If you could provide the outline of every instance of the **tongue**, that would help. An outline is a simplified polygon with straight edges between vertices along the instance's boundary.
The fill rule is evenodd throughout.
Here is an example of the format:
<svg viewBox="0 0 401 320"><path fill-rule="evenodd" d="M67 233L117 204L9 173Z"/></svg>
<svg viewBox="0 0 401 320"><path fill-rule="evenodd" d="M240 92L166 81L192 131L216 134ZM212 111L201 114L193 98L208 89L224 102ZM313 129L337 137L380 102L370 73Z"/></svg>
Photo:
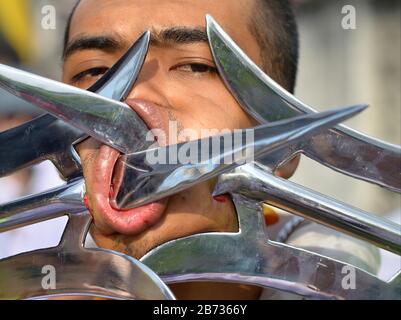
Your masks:
<svg viewBox="0 0 401 320"><path fill-rule="evenodd" d="M94 162L93 173L90 178L92 183L87 184L93 188L89 192L91 196L89 203L91 211L94 212L94 218L96 226L102 233L107 234L119 233L126 235L136 235L144 231L152 226L160 220L166 207L167 199L166 199L133 209L125 210L118 210L112 207L110 203L110 187L112 179L114 166L119 156L119 152L103 144Z"/></svg>

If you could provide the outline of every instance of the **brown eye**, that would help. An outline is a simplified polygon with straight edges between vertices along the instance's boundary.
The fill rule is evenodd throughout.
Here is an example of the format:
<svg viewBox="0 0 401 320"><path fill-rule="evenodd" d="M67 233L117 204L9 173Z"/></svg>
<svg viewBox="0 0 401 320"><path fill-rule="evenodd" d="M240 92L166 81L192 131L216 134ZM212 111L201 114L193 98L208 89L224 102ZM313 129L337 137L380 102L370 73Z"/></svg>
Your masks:
<svg viewBox="0 0 401 320"><path fill-rule="evenodd" d="M188 64L177 67L178 70L186 72L199 73L213 73L217 72L217 69L216 68L205 64L194 63L192 64Z"/></svg>
<svg viewBox="0 0 401 320"><path fill-rule="evenodd" d="M74 84L86 81L88 82L92 82L92 83L96 80L101 76L106 73L109 68L105 67L95 67L97 68L92 68L79 73L72 78L71 81Z"/></svg>
<svg viewBox="0 0 401 320"><path fill-rule="evenodd" d="M190 67L191 67L191 71L194 72L201 73L210 72L214 70L216 70L215 69L207 65L201 64L191 64Z"/></svg>

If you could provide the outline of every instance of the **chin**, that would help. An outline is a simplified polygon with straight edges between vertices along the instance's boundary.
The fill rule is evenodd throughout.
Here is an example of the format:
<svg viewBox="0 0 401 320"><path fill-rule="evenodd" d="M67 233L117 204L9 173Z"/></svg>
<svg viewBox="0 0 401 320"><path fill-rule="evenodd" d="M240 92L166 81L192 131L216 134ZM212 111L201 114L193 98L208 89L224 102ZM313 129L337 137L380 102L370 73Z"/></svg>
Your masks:
<svg viewBox="0 0 401 320"><path fill-rule="evenodd" d="M194 223L192 225L198 227L185 230L181 229L177 230L176 225L169 228L168 224L156 226L164 230L156 230L159 228L152 229L135 236L129 236L120 234L108 235L104 235L92 225L91 231L91 235L97 246L106 249L117 251L130 256L138 260L155 248L170 241L196 234L220 231L206 226L200 228L200 224ZM167 233L165 229L174 229L175 232Z"/></svg>

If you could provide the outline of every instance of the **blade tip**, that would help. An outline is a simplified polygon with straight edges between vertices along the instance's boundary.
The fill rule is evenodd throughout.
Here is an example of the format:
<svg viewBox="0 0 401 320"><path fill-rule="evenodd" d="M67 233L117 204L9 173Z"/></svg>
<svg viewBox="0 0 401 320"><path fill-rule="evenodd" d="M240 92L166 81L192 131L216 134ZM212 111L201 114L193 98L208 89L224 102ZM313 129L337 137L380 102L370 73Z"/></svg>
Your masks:
<svg viewBox="0 0 401 320"><path fill-rule="evenodd" d="M370 106L366 104L360 104L349 108L351 110L352 114L356 114L361 112L365 110Z"/></svg>
<svg viewBox="0 0 401 320"><path fill-rule="evenodd" d="M217 28L217 23L216 21L211 14L206 14L206 28L209 32L212 28L215 29Z"/></svg>

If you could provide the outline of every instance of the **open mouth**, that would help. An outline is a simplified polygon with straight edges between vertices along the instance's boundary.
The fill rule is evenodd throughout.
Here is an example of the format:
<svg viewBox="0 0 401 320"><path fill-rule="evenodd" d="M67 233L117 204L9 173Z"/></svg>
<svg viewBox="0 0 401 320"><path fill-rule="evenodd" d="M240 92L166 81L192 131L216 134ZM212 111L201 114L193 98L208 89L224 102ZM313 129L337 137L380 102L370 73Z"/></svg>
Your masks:
<svg viewBox="0 0 401 320"><path fill-rule="evenodd" d="M117 233L134 236L141 233L160 221L167 206L168 198L164 199L139 207L132 209L123 210L116 207L111 200L111 196L113 189L113 178L114 172L120 153L116 150L106 145L102 145L95 160L94 165L93 180L90 184L92 189L91 194L92 198L90 210L100 216L103 229L109 231L106 233ZM154 128L161 122L149 117L149 113L142 105L137 109L139 102L133 101L129 101L129 105L142 117L148 126Z"/></svg>

